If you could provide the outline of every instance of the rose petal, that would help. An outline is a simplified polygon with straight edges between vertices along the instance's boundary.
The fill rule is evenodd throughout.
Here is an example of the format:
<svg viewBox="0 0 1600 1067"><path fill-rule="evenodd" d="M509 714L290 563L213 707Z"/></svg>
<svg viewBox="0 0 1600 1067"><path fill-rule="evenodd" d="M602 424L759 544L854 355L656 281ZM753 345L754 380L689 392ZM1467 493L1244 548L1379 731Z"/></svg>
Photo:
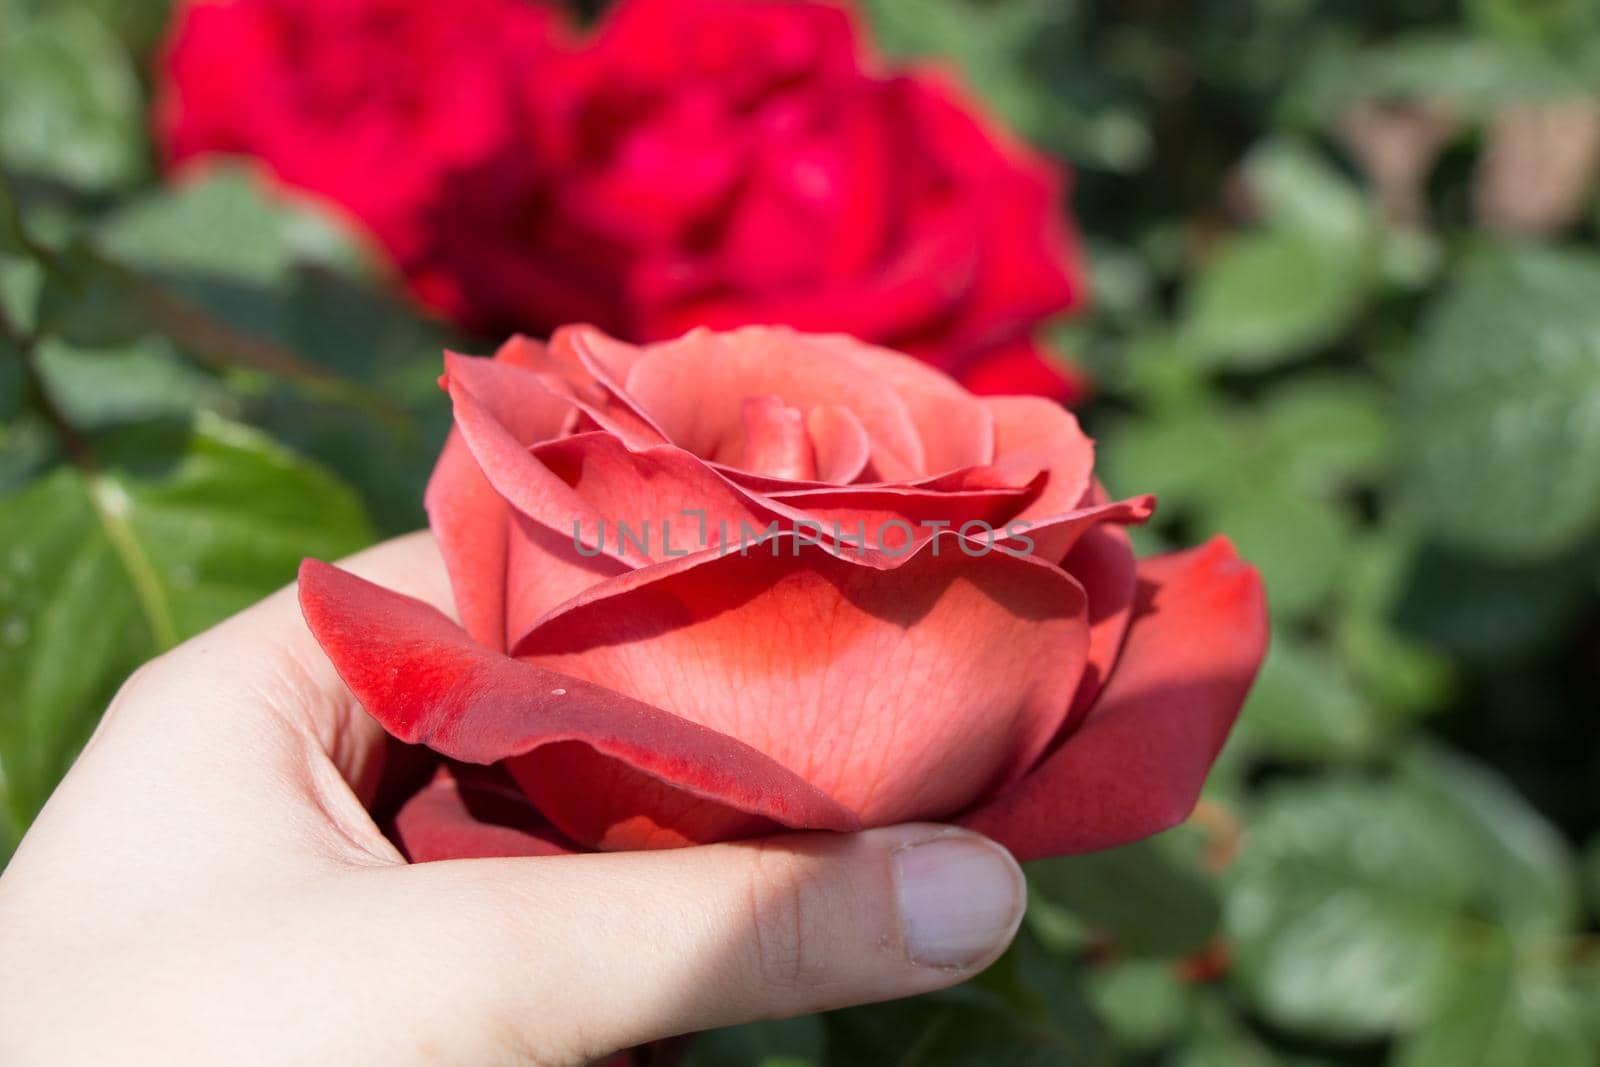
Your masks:
<svg viewBox="0 0 1600 1067"><path fill-rule="evenodd" d="M1041 527L1051 517L1075 510L1091 488L1094 458L1093 443L1080 429L1076 418L1052 401L1032 396L990 397L983 400L994 416L997 459L1040 466L1050 472L1043 492L1017 518ZM1041 533L1040 555L1057 561L1062 558L1068 546L1059 536Z"/></svg>
<svg viewBox="0 0 1600 1067"><path fill-rule="evenodd" d="M712 552L635 571L592 589L545 619L518 644L518 656L629 694L650 693L678 715L741 739L798 773L872 824L948 815L1028 767L1060 728L1085 660L1089 638L1082 589L1058 567L998 552L972 559L948 532L890 571L856 566L785 534L728 556Z"/></svg>
<svg viewBox="0 0 1600 1067"><path fill-rule="evenodd" d="M1020 486L942 492L911 487L855 487L771 493L768 499L775 505L795 508L822 527L821 538L838 543L841 555L875 566L892 567L943 529L974 537L993 547L1003 538L1007 523L1023 509L1033 491L1043 482L1040 475Z"/></svg>
<svg viewBox="0 0 1600 1067"><path fill-rule="evenodd" d="M1118 525L1139 525L1148 520L1154 509L1155 498L1148 494L1120 501L1105 501L1103 493L1089 495L1086 499L1100 502L1086 503L1067 512L1030 520L1020 517L1007 524L1001 543L1017 551L1048 561L1061 561L1086 533L1108 523Z"/></svg>
<svg viewBox="0 0 1600 1067"><path fill-rule="evenodd" d="M605 516L535 458L529 448L558 437L558 433L547 433L548 420L528 419L527 411L560 404L569 415L574 411L571 401L548 391L535 376L516 371L507 372L488 361L446 353L446 383L453 403L456 429L489 484L507 503L528 516L544 520L558 532L577 521L585 529L595 529Z"/></svg>
<svg viewBox="0 0 1600 1067"><path fill-rule="evenodd" d="M867 372L847 352L855 343L840 338L807 336L782 327L748 327L720 335L698 328L678 340L647 346L627 375L626 393L674 443L701 457L714 457L723 443L737 435L742 423L745 397L772 395L803 411L825 404L840 404L851 409L866 430L871 444L871 462L881 478L899 479L927 473L923 443L907 408L888 384Z"/></svg>
<svg viewBox="0 0 1600 1067"><path fill-rule="evenodd" d="M300 570L300 600L307 623L343 679L370 714L398 739L425 745L454 760L487 764L521 756L546 746L577 742L638 771L640 779L668 786L670 797L680 793L790 828L849 830L860 826L855 815L789 771L742 742L622 694L534 664L510 659L480 646L434 608L317 561L307 559ZM557 810L544 812L573 839L591 846ZM645 793L640 804L659 803L659 793Z"/></svg>
<svg viewBox="0 0 1600 1067"><path fill-rule="evenodd" d="M911 356L878 346L859 344L850 346L850 357L864 365L872 375L887 383L905 404L923 441L926 471L933 473L986 465L996 458L995 425L991 409L939 370Z"/></svg>
<svg viewBox="0 0 1600 1067"><path fill-rule="evenodd" d="M507 769L536 805L575 838L598 850L616 851L667 848L762 836L783 830L783 826L768 818L692 795L658 779L624 761L609 757L580 742L550 744L505 762Z"/></svg>
<svg viewBox="0 0 1600 1067"><path fill-rule="evenodd" d="M1068 553L1061 566L1084 586L1088 601L1090 636L1087 666L1074 697L1067 725L1069 729L1091 708L1108 678L1120 652L1131 615L1136 588L1137 563L1128 534L1118 525L1104 523L1085 530Z"/></svg>
<svg viewBox="0 0 1600 1067"><path fill-rule="evenodd" d="M431 476L424 497L425 510L444 559L458 613L469 634L485 645L501 651L507 647L506 615L507 529L511 510L486 479L457 431L452 430Z"/></svg>
<svg viewBox="0 0 1600 1067"><path fill-rule="evenodd" d="M1218 538L1199 548L1140 561L1138 602L1121 655L1098 701L1078 728L1020 782L960 822L1000 841L1021 860L1109 848L1161 831L1183 820L1191 811L1206 776L1246 696L1266 648L1268 632L1264 590L1257 571L1239 559L1226 539Z"/></svg>
<svg viewBox="0 0 1600 1067"><path fill-rule="evenodd" d="M855 481L866 467L870 453L870 441L860 421L848 407L836 404L824 404L812 408L807 418L807 427L815 449L818 470L817 478L820 483L847 484Z"/></svg>
<svg viewBox="0 0 1600 1067"><path fill-rule="evenodd" d="M423 500L449 574L458 612L469 633L480 642L497 649L506 648L506 577L508 507L489 483L458 431L452 431L432 474ZM571 408L550 404L541 398L519 417L524 431L531 435L553 435L559 432ZM492 361L515 367L535 366L544 358L543 346L520 336L505 343Z"/></svg>
<svg viewBox="0 0 1600 1067"><path fill-rule="evenodd" d="M404 803L393 819L391 833L408 859L415 863L464 858L561 855L575 851L533 806L514 783L486 781L442 766L431 781Z"/></svg>
<svg viewBox="0 0 1600 1067"><path fill-rule="evenodd" d="M572 391L579 408L595 426L617 436L632 447L645 447L666 442L665 434L626 395L622 385L628 371L641 352L640 348L613 339L592 326L563 326L554 332L549 347L552 363Z"/></svg>
<svg viewBox="0 0 1600 1067"><path fill-rule="evenodd" d="M761 474L773 479L812 481L817 480L817 461L808 426L808 414L785 403L781 398L769 395L745 397L743 404L743 425L735 436L722 442L717 459L719 463Z"/></svg>
<svg viewBox="0 0 1600 1067"><path fill-rule="evenodd" d="M557 531L508 507L507 569L504 576L506 603L502 650L511 647L541 617L556 607L602 581L618 576L630 569L629 563L603 553L591 555L578 551L571 531Z"/></svg>

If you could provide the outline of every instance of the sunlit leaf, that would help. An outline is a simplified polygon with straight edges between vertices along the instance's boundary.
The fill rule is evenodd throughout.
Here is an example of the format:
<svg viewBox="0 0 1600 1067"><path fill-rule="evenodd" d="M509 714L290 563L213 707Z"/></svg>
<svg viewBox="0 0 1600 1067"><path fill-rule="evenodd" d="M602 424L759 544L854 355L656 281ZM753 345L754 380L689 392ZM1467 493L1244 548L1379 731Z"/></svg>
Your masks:
<svg viewBox="0 0 1600 1067"><path fill-rule="evenodd" d="M1551 248L1527 247L1481 256L1464 269L1433 310L1408 378L1406 424L1414 500L1440 539L1509 559L1549 558L1573 547L1600 525L1600 300L1600 256Z"/></svg>
<svg viewBox="0 0 1600 1067"><path fill-rule="evenodd" d="M146 658L249 604L292 578L302 556L338 557L371 538L359 505L344 486L253 432L205 417L193 427L140 427L96 443L97 472L63 468L0 503L0 687L9 695L6 715L0 718L0 756L13 815L24 825L62 774L123 677Z"/></svg>
<svg viewBox="0 0 1600 1067"><path fill-rule="evenodd" d="M1465 958L1450 979L1438 1006L1424 1025L1401 1046L1394 1062L1399 1067L1592 1067L1600 1055L1600 1047L1590 1029L1592 1007L1560 966L1550 959L1519 958L1511 942L1491 934Z"/></svg>
<svg viewBox="0 0 1600 1067"><path fill-rule="evenodd" d="M14 31L0 34L0 161L15 172L57 180L88 190L99 191L125 185L145 174L143 92L126 51L98 20L80 9L53 5Z"/></svg>

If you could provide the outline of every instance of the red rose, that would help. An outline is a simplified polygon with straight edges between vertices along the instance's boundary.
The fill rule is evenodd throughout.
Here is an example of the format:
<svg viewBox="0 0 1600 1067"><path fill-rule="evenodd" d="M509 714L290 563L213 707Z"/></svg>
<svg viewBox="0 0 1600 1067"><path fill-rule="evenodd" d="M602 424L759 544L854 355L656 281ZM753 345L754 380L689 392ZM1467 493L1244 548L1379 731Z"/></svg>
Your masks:
<svg viewBox="0 0 1600 1067"><path fill-rule="evenodd" d="M180 12L166 46L156 113L157 136L170 165L207 153L234 153L259 157L283 183L322 195L350 212L403 262L418 254L438 207L445 173L492 168L503 170L529 119L518 90L530 59L548 49L556 21L547 9L523 0L454 0L449 4L394 0L191 0Z"/></svg>
<svg viewBox="0 0 1600 1067"><path fill-rule="evenodd" d="M1083 301L1086 280L1065 220L1058 169L1004 134L947 78L928 70L878 74L863 56L849 12L827 3L732 0L620 0L589 44L533 81L533 95L558 139L540 146L545 181L511 212L496 204L489 218L439 229L433 269L461 287L469 316L492 331L531 327L540 333L579 316L638 341L675 337L690 327L782 323L806 330L838 330L906 351L992 391L1076 392L1042 357L1035 335L1042 321Z"/></svg>
<svg viewBox="0 0 1600 1067"><path fill-rule="evenodd" d="M1042 356L1040 323L1084 301L1087 281L1064 212L1061 172L1000 130L949 78L929 70L883 72L864 54L850 13L829 3L740 0L621 0L593 37L575 46L553 45L548 18L520 0L476 0L467 7L388 0L240 0L190 8L175 35L160 115L169 156L176 162L204 150L258 154L287 182L331 196L373 227L422 299L459 322L496 336L516 329L543 335L561 323L584 319L634 341L676 336L692 326L782 323L808 330L838 330L913 353L985 392L1033 392L1074 400L1085 382Z"/></svg>
<svg viewBox="0 0 1600 1067"><path fill-rule="evenodd" d="M918 361L846 338L755 327L636 348L580 326L557 331L549 347L517 338L491 360L448 355L445 379L457 420L426 499L465 631L431 608L312 560L301 569L301 600L310 626L357 697L392 734L466 763L503 767L500 787L467 773L439 780L400 814L399 831L412 857L675 846L797 828L845 830L912 819L954 820L991 834L1023 858L1110 846L1160 830L1185 817L1248 689L1266 644L1265 608L1259 577L1221 539L1197 550L1137 561L1121 526L1149 515L1149 497L1109 502L1094 480L1092 448L1070 415L1039 397L978 398ZM528 834L534 810L554 828Z"/></svg>

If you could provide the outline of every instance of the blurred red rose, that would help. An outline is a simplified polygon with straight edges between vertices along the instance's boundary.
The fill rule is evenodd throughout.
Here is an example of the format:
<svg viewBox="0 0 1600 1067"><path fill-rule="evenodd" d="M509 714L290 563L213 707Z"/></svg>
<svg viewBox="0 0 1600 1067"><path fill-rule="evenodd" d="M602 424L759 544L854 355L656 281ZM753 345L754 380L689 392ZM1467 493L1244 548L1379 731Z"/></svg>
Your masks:
<svg viewBox="0 0 1600 1067"><path fill-rule="evenodd" d="M284 184L319 194L354 215L405 265L425 246L439 217L444 175L462 171L521 170L512 180L526 184L533 176L513 158L530 120L518 88L551 44L557 21L547 8L521 0L452 0L451 4L397 0L192 0L181 7L166 44L155 116L156 133L168 164L177 165L211 152L258 157Z"/></svg>
<svg viewBox="0 0 1600 1067"><path fill-rule="evenodd" d="M432 608L313 560L301 568L300 599L310 627L363 706L396 737L496 771L448 771L399 812L397 833L412 859L669 846L759 835L785 828L845 830L917 819L955 820L990 834L1024 858L1113 846L1164 829L1187 815L1252 681L1267 639L1260 577L1220 539L1198 549L1138 561L1122 528L1149 515L1150 497L1110 502L1094 479L1092 446L1069 413L1041 397L977 397L919 361L846 338L752 326L635 348L586 327L557 330L549 347L514 339L492 360L448 355L445 378L456 421L426 500L465 630Z"/></svg>
<svg viewBox="0 0 1600 1067"><path fill-rule="evenodd" d="M749 0L623 0L583 42L560 41L538 9L514 0L476 0L468 6L359 0L320 6L307 0L238 0L190 7L175 33L159 114L171 160L211 150L258 154L287 182L331 196L367 222L393 252L420 298L460 323L493 335L520 329L543 335L564 321L589 321L633 341L674 337L690 327L769 323L848 333L918 355L983 393L1030 392L1077 399L1086 385L1080 375L1043 355L1041 323L1084 302L1087 282L1064 212L1062 171L1000 130L949 77L928 69L885 71L865 50L849 11L828 3Z"/></svg>

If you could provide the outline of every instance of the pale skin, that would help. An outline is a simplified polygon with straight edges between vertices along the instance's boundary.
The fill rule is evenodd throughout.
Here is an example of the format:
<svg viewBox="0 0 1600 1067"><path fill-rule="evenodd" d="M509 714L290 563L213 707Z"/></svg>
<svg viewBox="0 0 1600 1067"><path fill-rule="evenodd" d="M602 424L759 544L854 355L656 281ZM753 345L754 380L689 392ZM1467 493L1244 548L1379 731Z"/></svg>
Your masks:
<svg viewBox="0 0 1600 1067"><path fill-rule="evenodd" d="M998 845L966 832L921 823L844 835L810 834L667 851L407 864L362 807L383 750L383 733L355 702L304 625L291 587L147 664L128 681L0 880L0 1064L581 1064L634 1045L685 1032L915 994L958 983L990 964L1015 933L1025 899L1021 872ZM451 611L449 587L432 539L423 533L383 544L344 563L353 572Z"/></svg>

